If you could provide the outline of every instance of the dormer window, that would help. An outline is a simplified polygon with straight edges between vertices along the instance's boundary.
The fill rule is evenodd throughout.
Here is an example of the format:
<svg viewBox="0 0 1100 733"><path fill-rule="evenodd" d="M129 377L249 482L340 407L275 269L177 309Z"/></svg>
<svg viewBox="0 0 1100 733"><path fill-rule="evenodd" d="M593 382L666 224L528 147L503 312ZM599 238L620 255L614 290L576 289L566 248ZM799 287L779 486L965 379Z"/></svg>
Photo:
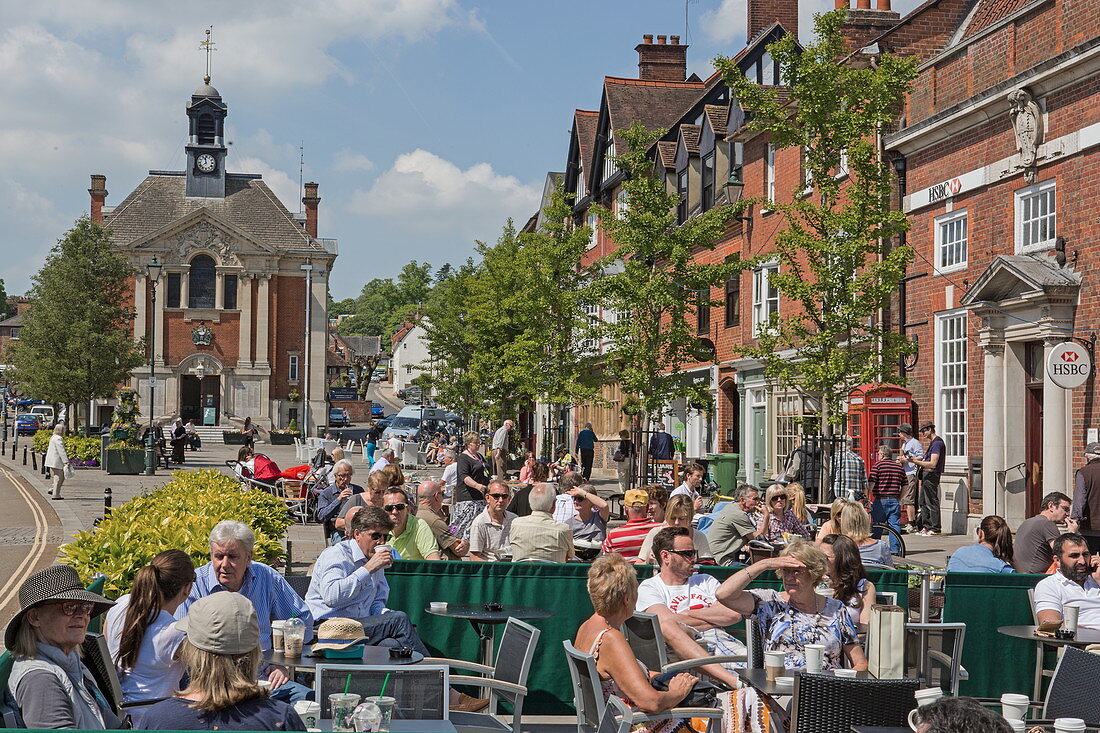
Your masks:
<svg viewBox="0 0 1100 733"><path fill-rule="evenodd" d="M705 211L712 207L714 203L715 161L715 154L712 152L702 158L702 169L701 173L702 183L702 198L701 202L702 210Z"/></svg>
<svg viewBox="0 0 1100 733"><path fill-rule="evenodd" d="M201 114L196 121L196 139L199 144L215 144L215 135L216 129L214 117L209 114Z"/></svg>
<svg viewBox="0 0 1100 733"><path fill-rule="evenodd" d="M606 146L604 151L603 170L603 174L602 181L606 181L612 177L616 172L617 168L613 159L616 154L615 149L614 141L610 140Z"/></svg>
<svg viewBox="0 0 1100 733"><path fill-rule="evenodd" d="M688 171L686 168L677 172L677 192L679 196L679 203L677 209L677 223L682 224L688 219Z"/></svg>

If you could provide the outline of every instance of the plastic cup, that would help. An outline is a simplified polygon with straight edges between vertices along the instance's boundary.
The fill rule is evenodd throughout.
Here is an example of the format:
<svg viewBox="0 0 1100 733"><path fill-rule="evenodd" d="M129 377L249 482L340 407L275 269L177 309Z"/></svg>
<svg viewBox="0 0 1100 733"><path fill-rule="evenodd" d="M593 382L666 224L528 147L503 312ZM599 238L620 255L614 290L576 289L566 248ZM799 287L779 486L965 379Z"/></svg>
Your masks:
<svg viewBox="0 0 1100 733"><path fill-rule="evenodd" d="M356 707L352 718L356 733L373 733L378 730L381 722L381 712L377 706L368 700Z"/></svg>
<svg viewBox="0 0 1100 733"><path fill-rule="evenodd" d="M349 693L331 693L329 699L332 722L332 730L336 733L354 733L354 727L351 715L361 699L359 694Z"/></svg>
<svg viewBox="0 0 1100 733"><path fill-rule="evenodd" d="M1086 730L1085 721L1079 718L1059 718L1054 721L1054 727L1055 733L1079 733Z"/></svg>
<svg viewBox="0 0 1100 733"><path fill-rule="evenodd" d="M1075 604L1066 604L1063 608L1063 626L1066 630L1076 632L1078 625L1080 606Z"/></svg>
<svg viewBox="0 0 1100 733"><path fill-rule="evenodd" d="M280 620L271 621L272 645L272 650L276 653L283 653L283 645L285 622Z"/></svg>
<svg viewBox="0 0 1100 733"><path fill-rule="evenodd" d="M825 646L818 644L807 644L804 648L805 652L806 666L806 672L816 674L822 672L824 658Z"/></svg>
<svg viewBox="0 0 1100 733"><path fill-rule="evenodd" d="M389 731L396 700L392 697L386 696L374 696L366 698L365 702L371 702L378 706L381 713L381 720L377 729L381 733Z"/></svg>
<svg viewBox="0 0 1100 733"><path fill-rule="evenodd" d="M305 634L305 626L289 626L283 630L283 653L286 658L296 658L301 657L303 649Z"/></svg>
<svg viewBox="0 0 1100 733"><path fill-rule="evenodd" d="M1013 719L1022 720L1027 712L1029 699L1027 695L1012 693L1006 693L1001 696L1000 700L1002 712L1002 716L1007 719Z"/></svg>
<svg viewBox="0 0 1100 733"><path fill-rule="evenodd" d="M301 700L294 703L293 707L303 721L307 728L317 728L321 715L321 708L320 703L308 700Z"/></svg>
<svg viewBox="0 0 1100 733"><path fill-rule="evenodd" d="M773 681L785 671L785 652L781 651L764 651L766 678L769 681Z"/></svg>

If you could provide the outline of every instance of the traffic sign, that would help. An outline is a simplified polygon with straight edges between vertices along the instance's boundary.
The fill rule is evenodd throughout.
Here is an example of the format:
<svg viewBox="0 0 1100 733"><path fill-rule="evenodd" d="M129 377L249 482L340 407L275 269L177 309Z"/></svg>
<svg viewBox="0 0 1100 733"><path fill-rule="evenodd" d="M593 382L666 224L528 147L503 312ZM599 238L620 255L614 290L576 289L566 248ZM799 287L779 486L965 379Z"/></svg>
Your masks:
<svg viewBox="0 0 1100 733"><path fill-rule="evenodd" d="M1054 384L1066 389L1073 389L1083 385L1090 378L1092 371L1092 363L1089 353L1084 347L1073 341L1068 341L1059 344L1051 350L1046 366L1047 374Z"/></svg>

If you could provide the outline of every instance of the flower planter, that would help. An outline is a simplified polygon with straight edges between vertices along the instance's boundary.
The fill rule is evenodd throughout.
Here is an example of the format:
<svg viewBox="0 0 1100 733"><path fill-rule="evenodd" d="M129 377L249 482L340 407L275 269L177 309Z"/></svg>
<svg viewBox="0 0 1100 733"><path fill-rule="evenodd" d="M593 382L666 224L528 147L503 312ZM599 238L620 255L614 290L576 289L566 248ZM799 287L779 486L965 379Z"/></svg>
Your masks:
<svg viewBox="0 0 1100 733"><path fill-rule="evenodd" d="M244 433L236 432L223 431L223 443L226 445L246 445L247 443L246 437Z"/></svg>
<svg viewBox="0 0 1100 733"><path fill-rule="evenodd" d="M270 444L275 445L293 445L295 438L300 439L301 437L301 432L287 433L282 433L270 432Z"/></svg>
<svg viewBox="0 0 1100 733"><path fill-rule="evenodd" d="M138 475L144 472L145 466L145 453L143 449L134 448L132 449L111 449L105 451L106 468L107 474L126 475Z"/></svg>

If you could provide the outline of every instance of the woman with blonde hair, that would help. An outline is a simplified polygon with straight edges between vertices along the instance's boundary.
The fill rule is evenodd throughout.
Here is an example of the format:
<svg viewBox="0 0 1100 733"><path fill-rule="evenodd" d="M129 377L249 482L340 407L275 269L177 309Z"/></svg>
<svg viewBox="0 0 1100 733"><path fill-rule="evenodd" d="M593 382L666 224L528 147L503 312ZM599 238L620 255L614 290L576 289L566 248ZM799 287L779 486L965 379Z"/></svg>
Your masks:
<svg viewBox="0 0 1100 733"><path fill-rule="evenodd" d="M251 601L240 593L220 592L199 599L190 606L186 617L175 623L175 628L186 635L176 654L189 672L189 684L173 697L148 707L142 721L143 728L149 730L192 730L199 729L304 731L305 727L300 717L287 703L269 698L268 692L257 684L257 673L262 660L258 619Z"/></svg>
<svg viewBox="0 0 1100 733"><path fill-rule="evenodd" d="M838 533L837 524L837 519L842 508L848 501L846 498L836 498L830 506L829 517L818 529L815 542L819 547L822 543L825 536Z"/></svg>
<svg viewBox="0 0 1100 733"><path fill-rule="evenodd" d="M767 490L765 506L758 524L759 538L766 542L776 542L784 540L784 534L809 539L809 533L790 508L789 503L789 496L785 487L775 483Z"/></svg>
<svg viewBox="0 0 1100 733"><path fill-rule="evenodd" d="M807 509L807 498L805 489L799 482L790 482L786 486L790 508L802 525L810 525L810 518Z"/></svg>
<svg viewBox="0 0 1100 733"><path fill-rule="evenodd" d="M668 502L665 512L665 520L663 524L653 529L646 535L639 553L640 561L645 564L657 564L652 548L655 537L660 530L670 526L677 526L689 529L698 559L704 559L713 560L713 554L705 534L691 527L691 522L694 515L694 504L690 496L684 495L678 495L672 497Z"/></svg>
<svg viewBox="0 0 1100 733"><path fill-rule="evenodd" d="M841 508L835 523L836 533L846 536L853 540L859 548L859 552L863 562L892 568L894 564L888 545L884 542L873 538L872 534L870 516L861 503L853 501L848 501Z"/></svg>
<svg viewBox="0 0 1100 733"><path fill-rule="evenodd" d="M65 430L64 424L59 422L54 428L48 444L47 452L44 458L44 462L51 475L53 483L49 493L53 500L62 500L61 488L66 478L65 473L69 461L64 444L63 437Z"/></svg>

